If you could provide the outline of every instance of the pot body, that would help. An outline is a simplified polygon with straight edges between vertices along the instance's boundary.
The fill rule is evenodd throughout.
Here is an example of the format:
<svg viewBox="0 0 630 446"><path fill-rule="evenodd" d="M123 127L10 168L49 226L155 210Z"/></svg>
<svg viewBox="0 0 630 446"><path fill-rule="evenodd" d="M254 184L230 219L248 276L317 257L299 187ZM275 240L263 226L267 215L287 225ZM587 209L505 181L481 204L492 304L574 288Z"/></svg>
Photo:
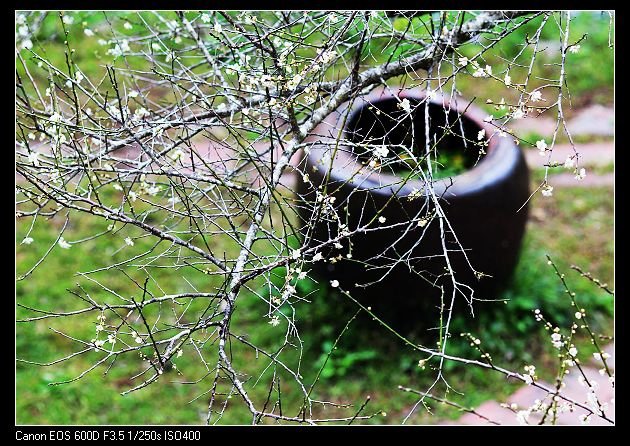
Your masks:
<svg viewBox="0 0 630 446"><path fill-rule="evenodd" d="M435 181L430 188L420 179L404 181L394 174L371 170L346 141L356 140L357 126L373 129L382 123L370 123L376 109L386 109L406 98L427 111L432 120L441 121L437 125L459 126L467 139L475 141L482 128L489 137L497 129L482 120L480 111L466 102L438 98L431 101L431 109L424 107L424 93L417 90L392 92L379 89L350 103L344 104L326 118L307 139L310 145L304 160L312 184L300 182L299 192L305 203L300 209L303 223L312 219L312 209L317 209L322 195L334 197L333 205L339 218L316 218L317 223L303 233L308 246L316 246L338 236L340 219L351 233L372 221L367 230L354 233L341 249L321 250L326 258L342 255L344 260L316 262L314 268L328 280L336 279L355 296L371 305L386 301L399 313L409 309L451 302L438 297L452 295L456 286L468 301L473 290L475 298L494 298L509 280L517 262L527 218L527 202L529 195L529 173L524 157L512 138L495 135L488 141L487 152L474 167L457 176ZM419 117L418 127L424 132L424 117ZM375 221L376 215L385 217L385 223ZM458 144L453 138L446 144Z"/></svg>

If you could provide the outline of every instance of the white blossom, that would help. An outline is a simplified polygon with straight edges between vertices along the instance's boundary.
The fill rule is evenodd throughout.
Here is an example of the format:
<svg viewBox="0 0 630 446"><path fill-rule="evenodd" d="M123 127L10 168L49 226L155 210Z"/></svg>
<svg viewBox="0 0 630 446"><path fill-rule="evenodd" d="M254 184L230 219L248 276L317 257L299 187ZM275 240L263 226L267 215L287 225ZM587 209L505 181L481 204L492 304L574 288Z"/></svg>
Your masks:
<svg viewBox="0 0 630 446"><path fill-rule="evenodd" d="M313 257L312 261L314 262L322 260L323 258L322 254L319 252L317 252Z"/></svg>
<svg viewBox="0 0 630 446"><path fill-rule="evenodd" d="M405 98L398 104L399 108L403 109L407 114L411 113L411 105L408 99L406 98Z"/></svg>
<svg viewBox="0 0 630 446"><path fill-rule="evenodd" d="M533 102L537 102L542 100L542 94L540 90L534 90L530 95L530 100Z"/></svg>
<svg viewBox="0 0 630 446"><path fill-rule="evenodd" d="M210 15L206 13L202 13L200 17L201 21L205 23L209 23L211 19Z"/></svg>
<svg viewBox="0 0 630 446"><path fill-rule="evenodd" d="M93 36L94 34L93 30L89 29L90 28L85 28L84 30L84 34L89 37Z"/></svg>
<svg viewBox="0 0 630 446"><path fill-rule="evenodd" d="M274 315L270 320L268 323L273 326L275 327L275 326L279 325L280 321L278 317L279 316Z"/></svg>
<svg viewBox="0 0 630 446"><path fill-rule="evenodd" d="M125 29L130 30L133 28L132 24L128 22L125 22L123 26Z"/></svg>
<svg viewBox="0 0 630 446"><path fill-rule="evenodd" d="M30 244L35 240L31 237L26 237L22 240L21 244L25 244L28 245Z"/></svg>
<svg viewBox="0 0 630 446"><path fill-rule="evenodd" d="M173 160L177 160L181 158L184 154L184 152L180 149L177 149L168 156Z"/></svg>
<svg viewBox="0 0 630 446"><path fill-rule="evenodd" d="M530 415L530 411L526 410L522 410L517 412L516 417L519 424L523 425L527 424L528 419Z"/></svg>
<svg viewBox="0 0 630 446"><path fill-rule="evenodd" d="M563 344L562 339L561 341L562 337L561 334L557 333L553 333L551 336L552 340L552 343L555 348L561 348Z"/></svg>
<svg viewBox="0 0 630 446"><path fill-rule="evenodd" d="M136 118L140 119L144 117L150 116L150 112L145 108L143 107L139 107L139 108L135 110L134 115Z"/></svg>
<svg viewBox="0 0 630 446"><path fill-rule="evenodd" d="M522 108L519 107L514 111L512 116L513 116L514 119L520 119L524 117L525 115L525 113Z"/></svg>
<svg viewBox="0 0 630 446"><path fill-rule="evenodd" d="M291 90L295 89L299 84L302 80L302 76L300 74L296 74L287 84L287 88Z"/></svg>
<svg viewBox="0 0 630 446"><path fill-rule="evenodd" d="M504 78L504 82L506 86L510 86L512 82L511 77L508 73L506 73Z"/></svg>
<svg viewBox="0 0 630 446"><path fill-rule="evenodd" d="M66 15L64 15L62 19L63 23L67 25L69 25L73 24L74 20L74 17Z"/></svg>
<svg viewBox="0 0 630 446"><path fill-rule="evenodd" d="M143 340L137 332L133 331L132 332L131 334L134 339L135 342L139 344L143 343Z"/></svg>
<svg viewBox="0 0 630 446"><path fill-rule="evenodd" d="M570 156L568 156L565 161L564 166L565 168L570 169L574 168L575 164L575 160Z"/></svg>
<svg viewBox="0 0 630 446"><path fill-rule="evenodd" d="M484 69L478 66L474 72L473 73L473 77L483 78L484 77L488 77L488 72Z"/></svg>
<svg viewBox="0 0 630 446"><path fill-rule="evenodd" d="M575 179L579 180L583 180L585 177L586 176L586 172L585 168L580 168L579 172L575 174Z"/></svg>
<svg viewBox="0 0 630 446"><path fill-rule="evenodd" d="M569 49L569 50L571 53L575 53L579 52L579 51L581 47L579 44L575 44L577 45L572 45Z"/></svg>
<svg viewBox="0 0 630 446"><path fill-rule="evenodd" d="M389 151L385 145L384 145L374 148L374 155L378 158L383 158L388 156Z"/></svg>
<svg viewBox="0 0 630 446"><path fill-rule="evenodd" d="M464 67L469 64L469 60L467 57L463 56L458 58L458 64L463 67Z"/></svg>
<svg viewBox="0 0 630 446"><path fill-rule="evenodd" d="M299 249L297 249L292 251L291 256L292 259L295 260L299 259L301 256L301 250Z"/></svg>
<svg viewBox="0 0 630 446"><path fill-rule="evenodd" d="M61 248L66 249L68 249L72 246L63 238L65 237L60 237L59 241L58 239L58 244Z"/></svg>
<svg viewBox="0 0 630 446"><path fill-rule="evenodd" d="M536 146L541 156L544 156L546 151L548 147L546 142L544 141L546 140L540 140L536 142Z"/></svg>
<svg viewBox="0 0 630 446"><path fill-rule="evenodd" d="M273 80L271 76L267 74L265 74L260 77L260 84L264 87L268 87L270 88L274 86Z"/></svg>
<svg viewBox="0 0 630 446"><path fill-rule="evenodd" d="M330 281L330 285L334 288L338 287L339 285L339 281L335 279Z"/></svg>
<svg viewBox="0 0 630 446"><path fill-rule="evenodd" d="M146 189L147 194L151 196L155 196L156 195L160 192L161 188L160 186L156 186L155 184L147 188Z"/></svg>
<svg viewBox="0 0 630 446"><path fill-rule="evenodd" d="M126 245L130 246L134 246L134 242L130 237L126 237L124 240L126 244Z"/></svg>
<svg viewBox="0 0 630 446"><path fill-rule="evenodd" d="M220 23L216 22L215 23L213 28L216 33L221 33L222 31L222 27Z"/></svg>
<svg viewBox="0 0 630 446"><path fill-rule="evenodd" d="M330 50L326 51L321 54L321 62L325 64L330 62L334 60L337 56L337 55L336 51Z"/></svg>
<svg viewBox="0 0 630 446"><path fill-rule="evenodd" d="M39 158L39 153L34 151L32 151L28 154L27 159L28 157L28 162L32 164L36 167L37 167L40 165Z"/></svg>
<svg viewBox="0 0 630 446"><path fill-rule="evenodd" d="M414 187L408 196L408 199L411 200L416 199L422 197L422 191Z"/></svg>
<svg viewBox="0 0 630 446"><path fill-rule="evenodd" d="M115 47L108 50L107 53L116 57L120 56L130 51L129 42L127 39L124 39L115 45Z"/></svg>
<svg viewBox="0 0 630 446"><path fill-rule="evenodd" d="M378 219L379 223L381 223L381 224L386 222L386 217L382 216L381 215Z"/></svg>
<svg viewBox="0 0 630 446"><path fill-rule="evenodd" d="M573 356L574 357L576 356L578 352L577 348L573 347L572 347L570 348L569 349L569 355Z"/></svg>
<svg viewBox="0 0 630 446"><path fill-rule="evenodd" d="M477 140L481 141L482 140L484 139L486 131L484 130L486 129L482 129L478 132L477 136Z"/></svg>

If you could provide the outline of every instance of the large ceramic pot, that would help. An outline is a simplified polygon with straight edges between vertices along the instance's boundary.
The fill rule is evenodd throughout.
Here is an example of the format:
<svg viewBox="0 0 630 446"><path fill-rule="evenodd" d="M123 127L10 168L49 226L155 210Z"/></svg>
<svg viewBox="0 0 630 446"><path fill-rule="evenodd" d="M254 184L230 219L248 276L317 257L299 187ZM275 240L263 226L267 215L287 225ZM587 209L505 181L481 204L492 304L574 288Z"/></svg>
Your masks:
<svg viewBox="0 0 630 446"><path fill-rule="evenodd" d="M301 208L303 221L309 221L322 193L335 197L333 204L350 231L374 219L369 228L398 225L388 229L370 230L353 235L341 250L334 248L323 253L328 258L343 254L344 259L334 262L316 262L315 267L327 280L338 279L345 288L374 305L380 301L404 311L405 306L428 302L435 304L435 297L452 290L451 268L462 290L469 294L466 285L475 290L475 298L494 297L510 278L517 261L527 219L528 169L522 154L512 137L499 135L496 127L484 121L485 113L465 101L440 97L430 100L428 107L431 141L437 141L437 153L460 153L467 161L468 169L455 176L436 180L430 189L420 177L402 181L408 174L391 168L385 160L394 159L413 136L425 146L425 94L419 90L378 90L343 104L323 121L306 140L310 145L304 160L311 184L300 182L300 192L307 205ZM328 215L304 235L308 245L324 243L339 234L338 222ZM370 167L369 149L365 149L365 141L373 147L382 144L388 149L388 156L378 165ZM431 188L447 220L436 218L436 205L428 193ZM413 109L409 117L400 105L405 98ZM489 142L480 155L479 137ZM386 219L383 224L375 218L377 213ZM448 263L444 255L444 245L448 250ZM373 286L354 286L376 282ZM351 259L345 255L350 249Z"/></svg>

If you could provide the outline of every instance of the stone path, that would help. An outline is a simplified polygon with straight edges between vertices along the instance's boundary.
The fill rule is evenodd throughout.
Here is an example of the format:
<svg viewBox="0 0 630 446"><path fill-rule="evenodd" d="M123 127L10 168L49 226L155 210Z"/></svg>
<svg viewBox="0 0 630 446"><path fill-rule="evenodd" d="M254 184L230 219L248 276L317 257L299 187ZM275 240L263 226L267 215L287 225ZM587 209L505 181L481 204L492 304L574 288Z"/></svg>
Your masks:
<svg viewBox="0 0 630 446"><path fill-rule="evenodd" d="M567 121L567 126L569 131L573 137L586 136L614 137L614 108L596 104L584 108L577 112L574 117ZM555 117L545 114L535 117L528 117L518 120L514 120L510 122L509 127L524 135L531 132L534 132L548 138L552 136L555 130L557 121Z"/></svg>
<svg viewBox="0 0 630 446"><path fill-rule="evenodd" d="M614 116L614 108L595 104L579 110L567 123L568 130L574 138L581 137L595 137L607 139L601 142L576 143L575 148L569 144L556 144L553 149L550 161L547 157L541 157L535 148L523 149L527 162L531 169L538 169L543 167L548 161L564 163L568 156L573 156L577 150L579 156L579 165L587 169L587 175L584 180L578 181L568 172L550 174L550 183L555 187L585 187L612 186L614 182L614 174L610 173L598 174L592 171L592 167L599 167L608 166L614 163ZM549 142L554 132L556 125L556 118L549 116L542 115L535 118L528 118L512 121L509 126L516 131L518 135L525 136L529 133L535 132L543 137Z"/></svg>
<svg viewBox="0 0 630 446"><path fill-rule="evenodd" d="M609 404L604 412L608 418L615 420L614 387L605 376L600 375L601 362L597 362L593 359L587 366L583 366L583 370L589 382L597 382L596 394L600 402ZM477 407L475 411L493 421L502 425L521 425L514 411L505 407L496 401L488 401ZM540 389L533 386L524 385L504 402L509 405L516 404L516 411L524 410L533 405L536 400L548 402L549 398L545 401L546 393ZM566 386L562 391L562 395L588 406L588 387L580 383L581 373L574 367L564 381ZM581 424L579 416L589 414L585 409L577 408L573 413L567 412L559 414L556 425L577 425ZM474 414L467 413L454 424L471 425L490 425L491 423ZM614 344L611 344L604 350L612 356L607 361L610 369L614 370ZM599 417L593 415L588 422L589 425L612 425ZM528 420L528 424L536 424L540 419L540 415L532 414ZM550 388L555 387L548 383L543 383Z"/></svg>
<svg viewBox="0 0 630 446"><path fill-rule="evenodd" d="M576 180L573 173L567 170L561 169L556 168L550 171L549 182L553 187L589 187L610 186L614 186L614 173L608 172L599 174L592 169L597 168L606 167L614 164L615 159L614 154L614 142L610 141L599 142L580 144L576 144L575 149L569 144L558 144L554 146L550 159L546 156L540 156L538 150L534 148L525 150L524 153L526 160L530 169L542 169L547 162L555 162L564 163L568 156L575 156L576 150L579 155L579 165L586 168L587 174L583 180Z"/></svg>

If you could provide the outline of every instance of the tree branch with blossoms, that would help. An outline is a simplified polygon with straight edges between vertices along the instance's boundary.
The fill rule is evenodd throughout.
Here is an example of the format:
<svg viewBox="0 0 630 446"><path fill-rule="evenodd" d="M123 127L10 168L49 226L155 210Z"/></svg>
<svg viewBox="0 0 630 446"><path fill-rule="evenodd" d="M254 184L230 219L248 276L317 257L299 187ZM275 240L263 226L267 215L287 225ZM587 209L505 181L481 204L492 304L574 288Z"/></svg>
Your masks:
<svg viewBox="0 0 630 446"><path fill-rule="evenodd" d="M118 245L122 259L113 261L94 251L101 265L89 271L79 271L69 310L16 304L33 314L17 322L59 321L58 334L76 346L75 352L49 362L18 358L21 362L49 367L89 355L92 364L77 376L54 384L72 383L103 366L114 367L119 358L137 357L138 371L124 395L158 384L175 369L184 352L203 365L204 375L185 383L202 386L208 423L220 422L229 404L244 404L253 424L270 421L307 424L363 421L381 413L365 413L369 398L357 406L316 400L315 383L309 384L301 374L303 345L299 332L310 302L295 291L298 281L310 280L310 264L330 261L321 255L328 249L337 249L361 232L407 230L427 223L421 214L402 224L385 225L383 216L355 229L343 228L344 209L334 203L325 183L314 205L303 199L295 182L310 183L303 156L312 145L307 138L336 109L379 87L395 89L398 83L442 93L460 76L486 77L521 92L518 104L496 104L510 109L496 131L505 133L510 120L557 106L559 122L549 149L544 141L535 143L549 157L561 124L567 133L562 107L566 54L579 43L569 41L569 20L561 30L564 34L559 79L548 86L558 90L557 102L540 108L533 104L542 100L540 90L528 91L534 58L522 84L482 66L481 59L514 32L540 16L544 19L529 43L537 53L542 28L555 13L523 11L438 12L418 14L403 31L383 12L312 12L286 11L244 12L146 11L122 14L93 12L99 27L78 26L70 12L18 12L16 50L16 218L31 224L19 250L38 242L32 234L33 227L66 218L56 240L39 260L18 275L18 282L31 280L38 268L45 268L57 250L75 250L100 238ZM451 315L456 300L465 299L472 310L473 290L458 280L457 273L449 267L453 289L445 296L440 328L443 340L438 349L415 345L393 330L393 335L438 360L433 383L426 391L404 390L420 395L415 410L441 381L450 388L444 376L444 361L454 361L490 369L527 383L529 377L486 362L451 356L448 352ZM280 324L287 329L272 348L255 344L239 316L239 307L251 304L275 331ZM302 236L326 219L340 223L338 235L315 245ZM76 55L83 38L99 40L99 67L86 66ZM453 230L438 193L427 191L442 235ZM67 319L87 320L96 321L93 337L73 336L63 325ZM380 161L388 156L380 147L346 140L341 135L325 144L361 148ZM97 221L87 237L73 240L65 231L85 221ZM298 408L283 407L281 388L299 393L304 403ZM343 288L343 277L330 283L371 316L379 319ZM460 55L460 48L472 41L482 46L473 59ZM182 284L175 287L159 278L164 269L178 275ZM136 294L120 293L113 277L131 282ZM266 398L252 397L255 383L268 379ZM328 417L322 412L328 404L347 411L348 416ZM418 173L429 186L435 177L430 164ZM207 283L201 291L187 277L202 274ZM286 271L282 286L275 283L272 274L282 266ZM453 249L442 242L443 256L448 266ZM427 124L426 156L430 162L433 152ZM253 369L247 360L264 357L264 366ZM533 383L547 392L564 399L558 387L552 389ZM408 261L403 255L390 261L390 268ZM546 176L540 188L544 194L552 192ZM297 214L307 209L311 219L302 223ZM55 28L53 37L44 33L45 25ZM577 163L570 163L578 176L584 176ZM597 413L578 401L569 403ZM411 154L418 166L423 157ZM126 256L140 245L147 248ZM344 336L354 316L338 337Z"/></svg>

